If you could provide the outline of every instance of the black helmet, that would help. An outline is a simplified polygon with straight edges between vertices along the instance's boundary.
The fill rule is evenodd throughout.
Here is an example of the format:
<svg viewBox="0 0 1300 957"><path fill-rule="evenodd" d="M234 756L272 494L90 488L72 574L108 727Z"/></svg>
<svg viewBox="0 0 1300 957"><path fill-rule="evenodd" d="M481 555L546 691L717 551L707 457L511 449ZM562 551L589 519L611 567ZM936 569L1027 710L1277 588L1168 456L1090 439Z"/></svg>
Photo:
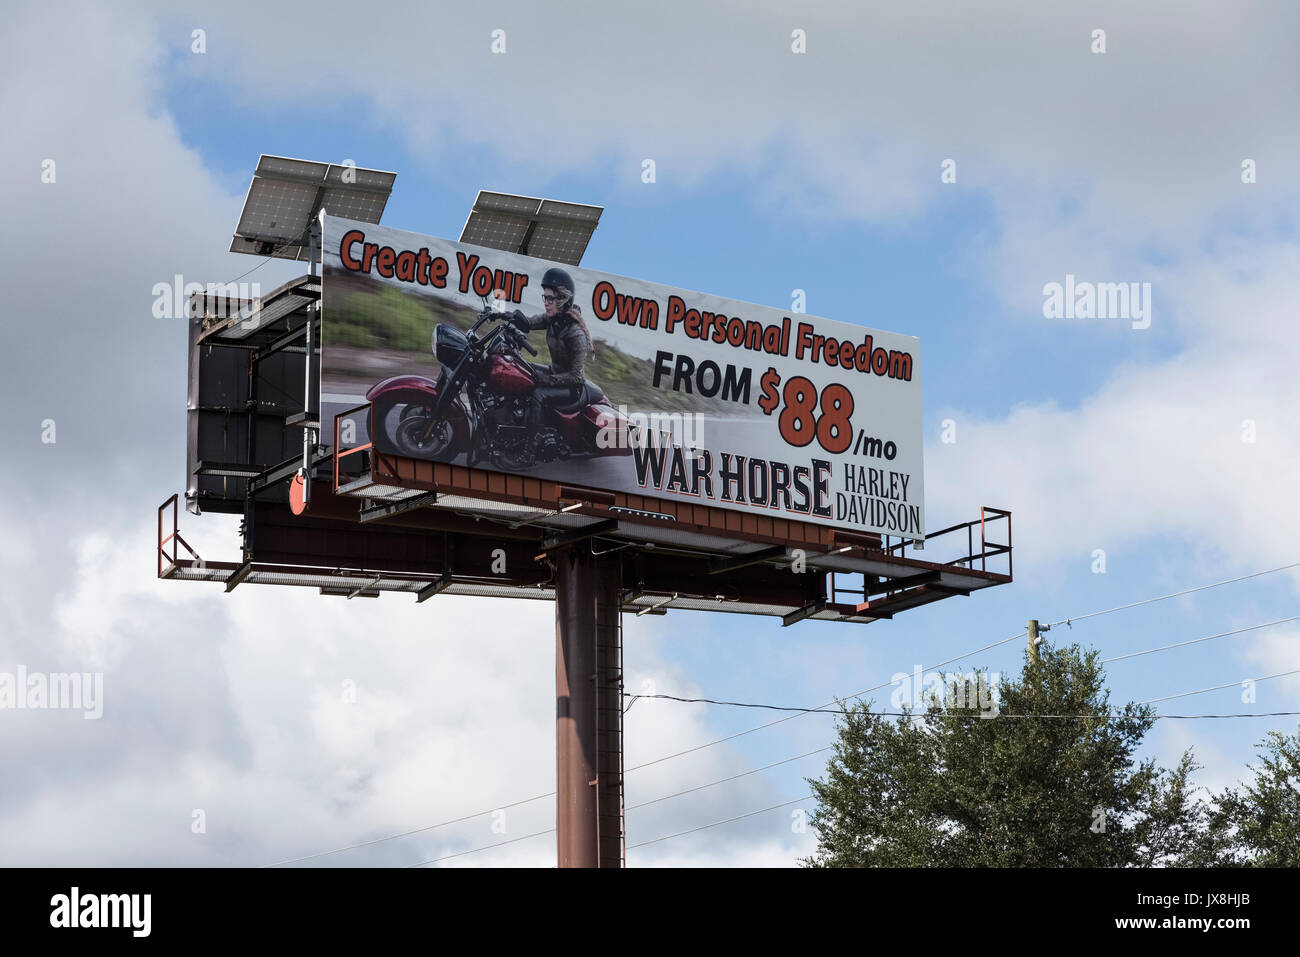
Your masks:
<svg viewBox="0 0 1300 957"><path fill-rule="evenodd" d="M568 300L572 300L576 293L576 287L570 275L563 269L554 267L547 270L542 278L541 287L550 288L567 294Z"/></svg>

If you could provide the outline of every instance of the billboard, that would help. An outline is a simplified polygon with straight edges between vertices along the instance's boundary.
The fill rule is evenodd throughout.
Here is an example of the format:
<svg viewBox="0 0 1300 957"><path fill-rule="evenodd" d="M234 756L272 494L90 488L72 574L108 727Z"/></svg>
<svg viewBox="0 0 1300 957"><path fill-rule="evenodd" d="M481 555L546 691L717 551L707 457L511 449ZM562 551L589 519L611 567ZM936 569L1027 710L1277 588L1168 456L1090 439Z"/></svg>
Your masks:
<svg viewBox="0 0 1300 957"><path fill-rule="evenodd" d="M336 415L368 402L369 416L349 416L345 447L373 441L377 451L535 477L580 486L916 539L924 536L921 379L918 339L910 337L326 215L322 243L321 406L324 443L332 442Z"/></svg>

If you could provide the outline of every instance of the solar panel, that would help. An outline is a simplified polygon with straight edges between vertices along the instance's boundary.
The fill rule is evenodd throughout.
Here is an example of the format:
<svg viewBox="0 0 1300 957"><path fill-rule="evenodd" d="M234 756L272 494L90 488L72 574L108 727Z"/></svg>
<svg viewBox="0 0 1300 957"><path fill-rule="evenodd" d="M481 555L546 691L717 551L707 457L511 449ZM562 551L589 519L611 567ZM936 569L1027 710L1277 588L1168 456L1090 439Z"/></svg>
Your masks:
<svg viewBox="0 0 1300 957"><path fill-rule="evenodd" d="M528 255L544 259L576 265L580 262L594 230L592 226L575 226L554 224L543 222L536 226L528 245Z"/></svg>
<svg viewBox="0 0 1300 957"><path fill-rule="evenodd" d="M354 187L360 190L390 192L396 177L395 173L366 169L344 165L330 165L323 178L328 186Z"/></svg>
<svg viewBox="0 0 1300 957"><path fill-rule="evenodd" d="M335 215L363 222L379 223L397 174L392 172L265 155L260 157L229 251L303 261L309 258L308 239L310 226L322 208Z"/></svg>
<svg viewBox="0 0 1300 957"><path fill-rule="evenodd" d="M250 188L235 234L275 242L300 239L310 218L319 190L315 185L271 179L255 178Z"/></svg>
<svg viewBox="0 0 1300 957"><path fill-rule="evenodd" d="M471 216L460 238L461 242L502 250L517 252L521 247L529 226L529 220L488 213L479 213Z"/></svg>
<svg viewBox="0 0 1300 957"><path fill-rule="evenodd" d="M330 215L371 223L377 223L382 215L388 196L387 194L360 190L348 187L335 187L326 189L322 205Z"/></svg>
<svg viewBox="0 0 1300 957"><path fill-rule="evenodd" d="M603 207L572 203L480 190L461 234L460 242L537 257L573 265L579 264L603 211Z"/></svg>
<svg viewBox="0 0 1300 957"><path fill-rule="evenodd" d="M593 230L604 208L599 207L548 200L543 200L539 212L540 217L566 219L590 223Z"/></svg>
<svg viewBox="0 0 1300 957"><path fill-rule="evenodd" d="M538 211L540 200L534 198L481 190L475 204L475 208L479 209L518 213L530 216Z"/></svg>
<svg viewBox="0 0 1300 957"><path fill-rule="evenodd" d="M256 172L261 175L291 178L314 179L318 180L324 176L328 168L329 164L313 161L300 160L262 154Z"/></svg>

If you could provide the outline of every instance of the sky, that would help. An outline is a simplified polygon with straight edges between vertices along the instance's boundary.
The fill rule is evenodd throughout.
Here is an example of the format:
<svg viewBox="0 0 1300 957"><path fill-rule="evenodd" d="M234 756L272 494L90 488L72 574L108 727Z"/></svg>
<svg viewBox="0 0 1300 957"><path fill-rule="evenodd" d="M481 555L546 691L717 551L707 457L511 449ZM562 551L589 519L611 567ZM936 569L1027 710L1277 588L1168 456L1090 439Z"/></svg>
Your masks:
<svg viewBox="0 0 1300 957"><path fill-rule="evenodd" d="M1015 582L864 626L684 612L625 621L626 685L635 691L812 707L883 684L874 699L888 705L891 678L1017 636L1031 617L1050 623L1300 562L1300 331L1298 8L1276 3L715 3L666 2L632 10L591 3L28 5L12 11L0 40L0 107L8 122L0 166L4 430L1 672L102 672L103 717L67 710L0 710L0 864L261 866L347 847L308 866L551 866L554 827L553 608L548 603L444 597L417 606L399 595L354 602L268 586L236 588L155 580L156 506L185 486L185 321L152 314L156 282L249 280L270 291L302 268L225 252L260 153L397 171L385 225L455 239L480 187L606 206L583 266L786 309L803 289L809 314L920 337L923 362L927 521L933 529L978 517L981 505L1013 511ZM628 863L634 866L791 866L815 849L805 778L823 772L835 718L808 714L692 751L776 719L776 713L639 699L626 715ZM1259 682L1245 703L1239 681L1300 669L1299 567L1055 627L1044 637L1117 656L1275 621L1280 624L1106 666L1113 704L1231 685L1157 705L1170 714L1300 711L1296 677ZM1143 753L1167 767L1191 747L1207 789L1238 783L1268 729L1296 730L1296 717L1156 722ZM1150 320L1048 318L1043 287L1076 281L1150 283ZM234 559L240 543L230 520L185 515L181 531L207 558ZM1013 676L1023 664L1023 638L959 661ZM655 800L779 762L784 764L665 800Z"/></svg>

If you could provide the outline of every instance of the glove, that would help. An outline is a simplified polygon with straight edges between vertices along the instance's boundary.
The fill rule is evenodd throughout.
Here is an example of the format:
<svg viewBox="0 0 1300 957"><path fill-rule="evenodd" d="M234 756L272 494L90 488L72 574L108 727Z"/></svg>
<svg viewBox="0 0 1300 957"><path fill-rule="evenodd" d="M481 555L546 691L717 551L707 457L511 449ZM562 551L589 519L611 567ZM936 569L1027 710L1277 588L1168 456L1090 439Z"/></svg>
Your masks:
<svg viewBox="0 0 1300 957"><path fill-rule="evenodd" d="M507 321L525 334L530 331L528 320L526 316L519 310L515 310L510 316Z"/></svg>

